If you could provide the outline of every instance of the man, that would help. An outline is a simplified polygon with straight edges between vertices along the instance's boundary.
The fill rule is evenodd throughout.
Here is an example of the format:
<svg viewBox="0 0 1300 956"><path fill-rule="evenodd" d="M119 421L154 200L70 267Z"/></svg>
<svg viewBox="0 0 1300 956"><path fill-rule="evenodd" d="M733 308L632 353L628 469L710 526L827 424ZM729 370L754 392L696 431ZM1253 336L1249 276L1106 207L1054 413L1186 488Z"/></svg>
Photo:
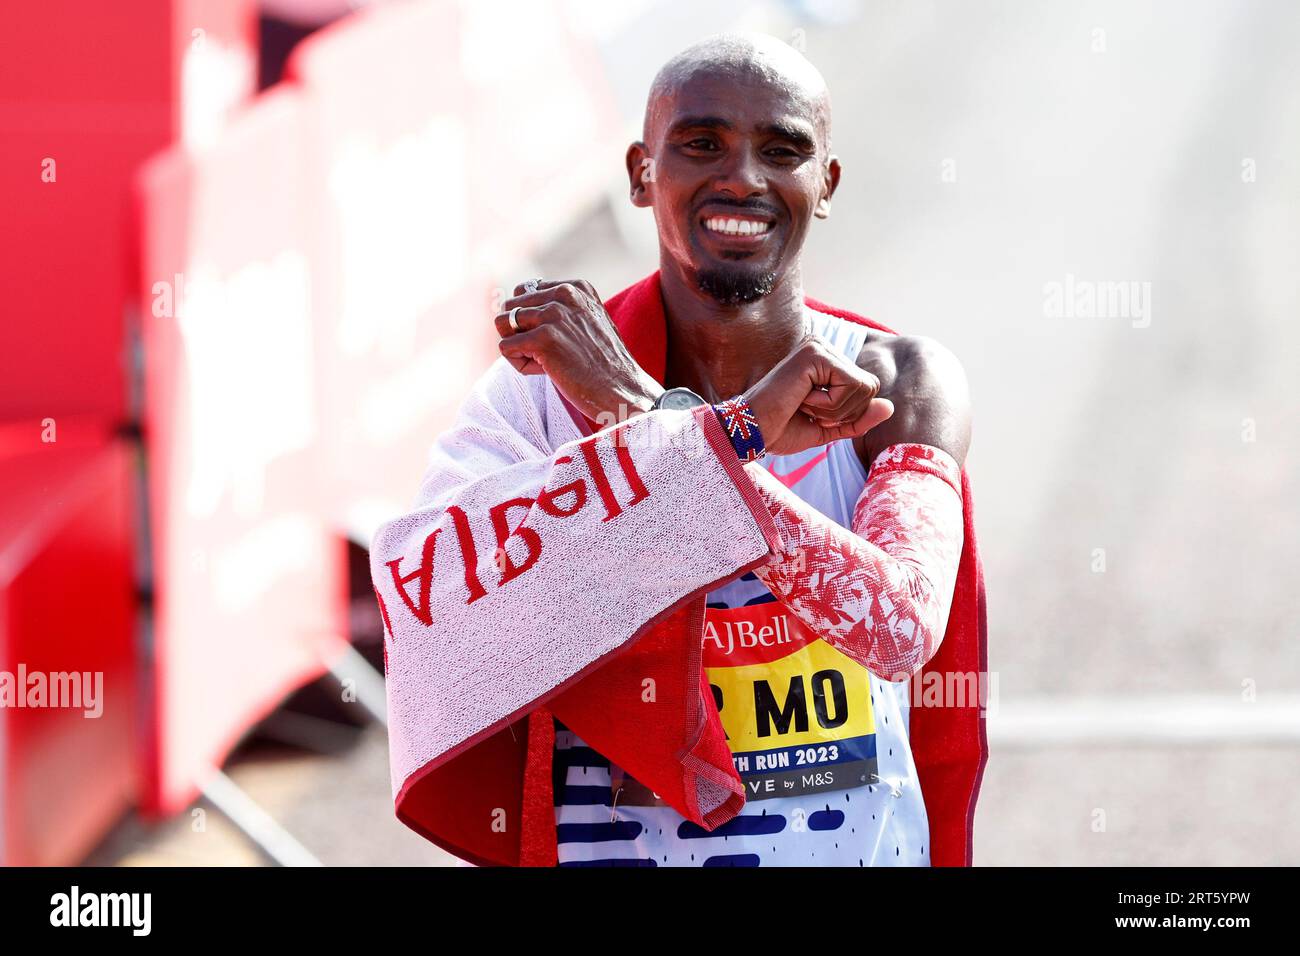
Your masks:
<svg viewBox="0 0 1300 956"><path fill-rule="evenodd" d="M656 564L620 581L621 603L635 608L611 641L565 662L537 663L548 649L525 651L527 678L500 671L514 702L471 720L436 747L405 728L393 762L400 817L438 843L461 850L472 811L436 794L430 774L439 768L442 791L515 760L521 777L501 790L523 789L524 830L508 859L576 865L929 865L933 808L944 802L944 862L969 863L970 819L985 754L982 727L972 720L933 732L947 752L932 762L962 769L943 793L923 794L909 733L908 683L956 632L961 646L942 650L983 668L983 602L962 470L971 432L969 402L963 370L951 353L932 340L897 335L805 298L799 259L811 220L827 217L842 168L830 151L830 96L819 72L791 47L768 37L727 35L692 46L666 64L652 83L642 136L626 154L632 202L654 210L661 245L660 271L604 303L585 281L535 281L519 286L496 319L502 356L518 374L549 383L529 401L507 398L507 379L483 387L478 411L441 439L422 492L423 510L377 535L371 565L393 647L400 645L385 590L430 628L438 529L428 519L450 513L463 554L464 598L434 604L489 638L481 613L527 613L519 580L542 583L564 622L579 617L592 589L564 590L579 563L644 555L613 519L659 529L676 511L685 519L670 532L682 552L680 567ZM500 444L479 463L457 449L500 428L541 434L558 419L546 397L555 395L588 437L585 444L553 448L554 436ZM490 508L499 593L479 583L470 512L494 500L486 488L518 468ZM707 437L719 459L626 447L654 423ZM697 522L715 520L722 540L749 539L759 549L727 554L718 570L690 569L693 546ZM606 512L581 535L590 555L563 560L589 487L599 491ZM404 670L392 684L428 683L467 653L442 651L438 662ZM629 697L658 704L679 654L694 670L668 692L671 705L636 709ZM401 724L445 718L403 692ZM581 448L590 483L560 482L579 456L564 448ZM667 623L706 592L704 614ZM504 746L503 725L520 749L491 756L489 738ZM512 718L528 713L527 740L521 743ZM598 443L612 427L616 458ZM423 563L404 574L420 547ZM528 511L512 528L512 508Z"/></svg>

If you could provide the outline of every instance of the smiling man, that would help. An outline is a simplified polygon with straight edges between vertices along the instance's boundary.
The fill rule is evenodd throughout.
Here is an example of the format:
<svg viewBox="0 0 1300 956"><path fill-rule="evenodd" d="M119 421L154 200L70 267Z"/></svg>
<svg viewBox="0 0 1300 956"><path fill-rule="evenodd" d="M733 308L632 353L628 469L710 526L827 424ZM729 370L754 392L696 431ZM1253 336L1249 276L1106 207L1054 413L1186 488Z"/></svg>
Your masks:
<svg viewBox="0 0 1300 956"><path fill-rule="evenodd" d="M908 680L932 669L984 671L984 605L963 467L970 436L969 400L963 370L951 353L932 340L906 336L806 297L800 259L812 220L829 216L842 167L830 150L831 112L826 82L801 54L771 37L726 34L691 47L665 64L651 86L642 135L627 151L631 201L655 215L660 243L659 271L604 302L588 282L534 280L518 287L495 320L507 369L491 374L434 451L417 512L376 536L371 567L393 649L424 641L439 615L509 659L493 687L509 698L435 745L399 720L394 779L399 818L466 859L568 865L969 865L973 809L987 749L973 701L914 708ZM472 848L466 824L477 811L445 794L497 787L504 805L522 791L523 832L503 852ZM429 705L430 685L467 653L440 643L430 662L389 664L399 712L445 722L449 711ZM473 512L489 515L495 538L496 591L478 581ZM444 526L460 541L465 591L434 569L435 537ZM710 454L680 454L643 438L652 427L695 438ZM478 462L464 449L486 441L493 449ZM548 620L535 644L528 617ZM483 622L492 615L515 636L503 636ZM590 627L610 633L587 646ZM389 614L398 601L416 616ZM513 720L528 715L523 741Z"/></svg>

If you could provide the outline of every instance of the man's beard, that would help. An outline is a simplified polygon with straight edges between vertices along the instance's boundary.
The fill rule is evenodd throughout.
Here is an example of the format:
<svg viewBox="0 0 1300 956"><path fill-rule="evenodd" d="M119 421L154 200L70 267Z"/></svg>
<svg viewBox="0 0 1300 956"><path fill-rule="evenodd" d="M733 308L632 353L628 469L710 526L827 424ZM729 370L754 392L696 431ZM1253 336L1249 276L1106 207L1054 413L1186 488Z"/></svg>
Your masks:
<svg viewBox="0 0 1300 956"><path fill-rule="evenodd" d="M753 302L773 292L777 276L775 272L754 271L741 268L715 268L699 271L697 277L699 289L722 305L735 305Z"/></svg>

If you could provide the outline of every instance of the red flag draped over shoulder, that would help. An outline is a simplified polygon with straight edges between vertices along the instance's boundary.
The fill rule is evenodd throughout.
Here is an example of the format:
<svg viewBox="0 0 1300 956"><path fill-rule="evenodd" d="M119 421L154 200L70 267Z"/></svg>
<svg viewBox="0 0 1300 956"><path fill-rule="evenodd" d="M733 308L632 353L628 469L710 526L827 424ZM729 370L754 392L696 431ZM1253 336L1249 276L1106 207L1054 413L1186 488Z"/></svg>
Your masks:
<svg viewBox="0 0 1300 956"><path fill-rule="evenodd" d="M395 797L397 817L435 844L477 865L555 866L557 855L552 779L553 721L556 716L598 751L655 791L685 816L710 830L732 819L744 805L744 795L702 667L702 633L706 589L702 587L646 622L623 646L532 703L529 708L471 738L401 781ZM973 814L988 749L980 699L987 669L984 589L975 536L969 481L963 468L964 543L949 623L939 651L912 681L941 691L938 707L923 693L913 694L909 737L930 825L932 866L971 865ZM632 355L661 384L666 362L666 328L657 271L604 303ZM807 298L812 308L891 334L890 329L858 315ZM649 680L655 688L655 707L635 706ZM570 407L575 424L586 435L595 427ZM953 689L970 691L965 698L953 699ZM763 560L735 569L737 577Z"/></svg>

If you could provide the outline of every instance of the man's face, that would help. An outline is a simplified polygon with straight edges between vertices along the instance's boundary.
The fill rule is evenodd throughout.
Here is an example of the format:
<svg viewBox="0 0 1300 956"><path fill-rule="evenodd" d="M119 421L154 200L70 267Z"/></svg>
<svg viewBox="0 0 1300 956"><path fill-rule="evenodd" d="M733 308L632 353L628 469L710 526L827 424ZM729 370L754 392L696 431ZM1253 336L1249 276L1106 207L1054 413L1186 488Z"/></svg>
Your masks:
<svg viewBox="0 0 1300 956"><path fill-rule="evenodd" d="M769 293L799 257L812 216L826 217L839 174L838 161L827 156L817 113L818 104L806 96L746 71L725 76L717 73L696 74L657 105L650 143L632 145L628 157L635 204L653 206L661 246L699 288L722 304L749 303Z"/></svg>

